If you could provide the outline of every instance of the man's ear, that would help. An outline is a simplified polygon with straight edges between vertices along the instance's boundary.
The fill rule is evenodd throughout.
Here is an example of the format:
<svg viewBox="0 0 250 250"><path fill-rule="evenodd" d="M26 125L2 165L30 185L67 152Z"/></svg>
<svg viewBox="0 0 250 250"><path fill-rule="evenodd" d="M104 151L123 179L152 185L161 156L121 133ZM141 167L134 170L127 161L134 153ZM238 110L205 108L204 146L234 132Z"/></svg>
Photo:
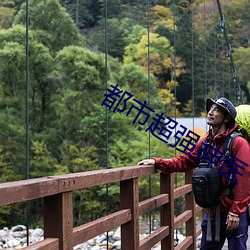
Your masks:
<svg viewBox="0 0 250 250"><path fill-rule="evenodd" d="M224 120L225 122L229 122L232 118L231 115L226 115L225 119Z"/></svg>

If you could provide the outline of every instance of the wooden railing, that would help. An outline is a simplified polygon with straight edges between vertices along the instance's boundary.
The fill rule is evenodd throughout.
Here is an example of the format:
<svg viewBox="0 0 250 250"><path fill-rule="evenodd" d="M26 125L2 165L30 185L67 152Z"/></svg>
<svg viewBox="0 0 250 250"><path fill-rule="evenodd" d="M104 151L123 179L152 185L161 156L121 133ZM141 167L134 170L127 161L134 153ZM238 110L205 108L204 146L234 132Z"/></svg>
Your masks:
<svg viewBox="0 0 250 250"><path fill-rule="evenodd" d="M43 198L44 210L44 240L26 247L22 249L29 250L72 250L75 245L85 242L94 237L120 226L121 228L121 250L148 250L156 244L161 241L161 249L166 250L175 249L179 250L184 249L196 249L196 238L201 232L201 228L196 226L196 213L201 210L194 202L190 181L191 177L191 173L186 173L185 178L186 184L181 187L174 189L174 185L173 174L168 175L160 174L160 194L143 201L139 203L139 193L138 178L142 176L147 176L155 174L157 170L152 166L133 166L104 170L100 170L40 178L19 181L0 184L0 206L17 203L40 198ZM73 212L72 191L110 183L119 181L120 185L120 210L116 212L77 227L73 228ZM146 238L139 240L139 216L156 208L160 206L160 227ZM186 224L186 238L174 248L174 230L184 224ZM183 195L185 196L185 212L174 218L174 200Z"/></svg>

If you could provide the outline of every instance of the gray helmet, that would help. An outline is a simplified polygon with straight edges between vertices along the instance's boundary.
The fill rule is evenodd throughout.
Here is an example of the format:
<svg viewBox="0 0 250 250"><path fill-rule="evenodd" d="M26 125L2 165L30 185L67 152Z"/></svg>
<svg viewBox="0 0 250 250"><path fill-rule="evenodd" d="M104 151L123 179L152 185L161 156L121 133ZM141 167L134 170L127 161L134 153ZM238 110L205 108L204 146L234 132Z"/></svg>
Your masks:
<svg viewBox="0 0 250 250"><path fill-rule="evenodd" d="M206 107L207 113L208 113L212 105L215 104L219 106L225 110L231 115L234 120L235 120L237 113L237 112L234 105L227 99L223 97L221 97L221 98L213 100L214 99L208 98L206 101Z"/></svg>

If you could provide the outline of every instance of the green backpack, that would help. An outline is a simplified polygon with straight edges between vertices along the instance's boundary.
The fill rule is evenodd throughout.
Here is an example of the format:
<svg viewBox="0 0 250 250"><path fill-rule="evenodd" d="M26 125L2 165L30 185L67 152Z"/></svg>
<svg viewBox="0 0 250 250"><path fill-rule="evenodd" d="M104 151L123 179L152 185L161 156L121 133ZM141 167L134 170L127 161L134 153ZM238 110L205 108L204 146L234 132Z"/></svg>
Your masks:
<svg viewBox="0 0 250 250"><path fill-rule="evenodd" d="M250 133L250 105L240 105L236 107L237 114L235 120L236 122L239 126L240 131L245 137L246 135L249 143Z"/></svg>
<svg viewBox="0 0 250 250"><path fill-rule="evenodd" d="M250 144L250 105L240 105L236 107L237 114L236 119L235 118L237 124L239 125L239 129L243 135L248 141ZM250 202L249 200L248 211L248 221L250 225Z"/></svg>

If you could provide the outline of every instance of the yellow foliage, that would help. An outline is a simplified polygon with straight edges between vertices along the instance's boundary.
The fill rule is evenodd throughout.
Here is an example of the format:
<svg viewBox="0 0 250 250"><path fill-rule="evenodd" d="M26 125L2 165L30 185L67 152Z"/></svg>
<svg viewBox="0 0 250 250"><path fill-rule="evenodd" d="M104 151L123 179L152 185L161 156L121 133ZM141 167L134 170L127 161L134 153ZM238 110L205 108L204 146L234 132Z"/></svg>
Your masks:
<svg viewBox="0 0 250 250"><path fill-rule="evenodd" d="M170 29L173 30L173 12L168 8L161 5L157 5L153 7L150 14L150 20L152 24L153 32L159 25L165 26Z"/></svg>
<svg viewBox="0 0 250 250"><path fill-rule="evenodd" d="M170 117L180 117L181 115L181 114L178 108L176 108L175 109L175 106L176 104L176 107L177 107L180 105L180 102L177 102L177 100L175 104L174 106L173 104L168 106L167 109L168 107L167 112L167 116Z"/></svg>
<svg viewBox="0 0 250 250"><path fill-rule="evenodd" d="M158 94L160 98L163 103L163 104L168 105L172 103L174 99L174 94L172 93L167 89L160 89Z"/></svg>
<svg viewBox="0 0 250 250"><path fill-rule="evenodd" d="M185 65L184 61L182 61L180 57L176 57L175 59L176 63L176 67L175 72L176 76L181 76L179 75L185 73L185 68L184 70Z"/></svg>
<svg viewBox="0 0 250 250"><path fill-rule="evenodd" d="M172 81L167 81L166 84L166 88L171 90L172 92L174 89L174 88L179 86L179 83L177 81L171 80Z"/></svg>
<svg viewBox="0 0 250 250"><path fill-rule="evenodd" d="M203 117L207 117L207 113L205 112L201 112L200 116Z"/></svg>
<svg viewBox="0 0 250 250"><path fill-rule="evenodd" d="M184 66L185 66L184 62L180 58L176 57L176 64L174 65L173 52L173 48L170 44L169 40L167 38L159 36L159 34L154 33L150 33L149 37L150 43L150 47L148 51L148 36L146 35L143 36L138 44L131 44L125 47L125 52L124 63L127 64L133 62L139 64L143 67L145 73L149 72L148 71L148 67L150 67L150 71L156 76L162 74L166 71L171 72L177 76L185 72ZM174 66L175 66L175 72L174 71ZM147 60L149 56L149 61Z"/></svg>
<svg viewBox="0 0 250 250"><path fill-rule="evenodd" d="M183 109L185 115L190 114L192 114L193 110L193 102L191 98L186 104L185 102L185 107Z"/></svg>
<svg viewBox="0 0 250 250"><path fill-rule="evenodd" d="M15 10L10 8L2 7L0 7L0 29L6 29L10 27L11 27L14 17L14 14Z"/></svg>

